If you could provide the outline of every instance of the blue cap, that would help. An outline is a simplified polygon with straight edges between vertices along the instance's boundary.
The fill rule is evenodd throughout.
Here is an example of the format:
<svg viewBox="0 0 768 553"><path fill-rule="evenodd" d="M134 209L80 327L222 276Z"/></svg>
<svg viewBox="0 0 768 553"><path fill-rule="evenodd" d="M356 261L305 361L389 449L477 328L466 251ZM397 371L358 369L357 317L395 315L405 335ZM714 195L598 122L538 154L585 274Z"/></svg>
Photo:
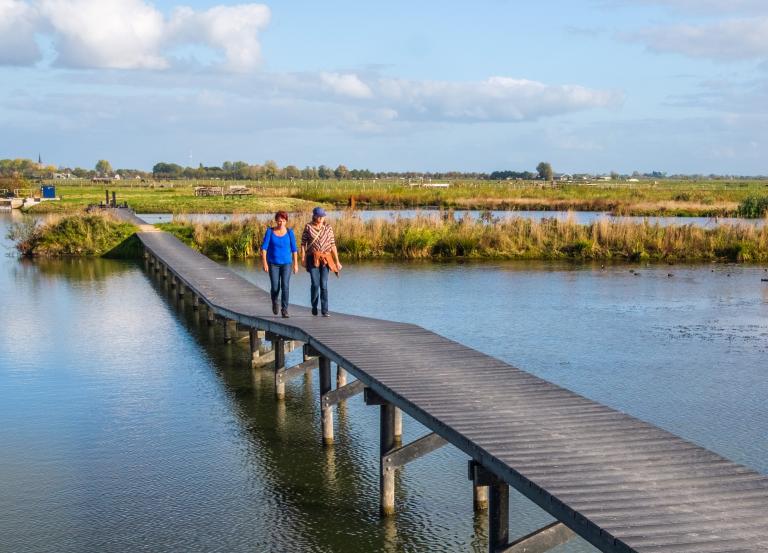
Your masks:
<svg viewBox="0 0 768 553"><path fill-rule="evenodd" d="M324 217L326 216L326 211L321 207L319 206L314 208L312 213L313 217L313 218Z"/></svg>

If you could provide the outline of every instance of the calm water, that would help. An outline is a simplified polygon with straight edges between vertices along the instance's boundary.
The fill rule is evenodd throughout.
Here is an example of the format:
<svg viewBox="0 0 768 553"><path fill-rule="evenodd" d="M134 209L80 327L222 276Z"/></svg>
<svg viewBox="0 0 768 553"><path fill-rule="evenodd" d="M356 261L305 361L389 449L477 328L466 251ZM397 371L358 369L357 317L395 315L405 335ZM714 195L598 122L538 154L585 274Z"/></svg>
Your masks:
<svg viewBox="0 0 768 553"><path fill-rule="evenodd" d="M496 219L501 219L517 217L534 220L541 220L546 218L571 219L580 224L588 224L604 218L614 221L640 222L647 221L653 224L657 223L664 226L689 224L711 229L719 224L741 224L761 227L766 223L766 219L759 219L699 217L654 217L614 216L604 212L574 211L492 211L486 212L475 210L457 210L452 212L456 219L466 216L478 219L489 213ZM169 222L176 218L198 222L207 222L211 221L224 222L243 217L256 217L269 221L273 214L185 214L181 215L163 214L142 214L142 218L151 224ZM410 218L420 215L441 216L441 212L436 210L368 210L366 211L356 211L355 215L364 220L369 220L378 218L389 219L396 217ZM345 212L337 211L329 211L329 218L340 217Z"/></svg>
<svg viewBox="0 0 768 553"><path fill-rule="evenodd" d="M162 284L148 277L137 263L99 260L25 262L4 254L0 259L0 421L0 530L2 551L67 552L96 551L484 551L485 517L473 518L464 456L447 446L407 467L399 479L396 520L381 522L377 515L377 411L355 398L338 418L337 445L329 452L320 447L317 382L292 381L284 406L274 403L270 372L249 372L245 344L228 345L187 307L179 307ZM768 392L768 288L766 267L713 265L644 267L497 263L489 264L348 264L341 279L331 281L331 309L415 322L588 396L656 424L768 474L768 412L763 405ZM518 535L549 520L520 497L512 497L512 529ZM303 272L293 278L293 300L306 304L309 282ZM262 286L267 280L247 263L231 266ZM424 431L406 418L406 441ZM576 542L557 551L590 552L589 546ZM0 214L2 236L10 216Z"/></svg>

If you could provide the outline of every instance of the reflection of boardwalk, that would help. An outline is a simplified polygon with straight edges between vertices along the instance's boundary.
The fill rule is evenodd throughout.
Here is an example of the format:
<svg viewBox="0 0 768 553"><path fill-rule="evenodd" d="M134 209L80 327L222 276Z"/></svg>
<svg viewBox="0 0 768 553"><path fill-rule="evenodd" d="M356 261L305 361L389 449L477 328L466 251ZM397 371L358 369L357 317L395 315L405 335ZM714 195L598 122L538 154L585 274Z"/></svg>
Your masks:
<svg viewBox="0 0 768 553"><path fill-rule="evenodd" d="M163 272L190 301L208 306L209 321L218 317L251 329L254 355L258 357L258 329L267 331L275 346L276 383L319 367L326 442L332 443L332 407L345 398L364 390L367 402L381 410L381 506L386 515L394 509L394 469L449 442L471 457L470 472L475 479L478 509L484 507L483 486L489 486L491 551L500 551L511 542L507 534L509 484L559 520L508 551L544 551L570 538L575 532L604 552L727 553L768 551L768 478L658 428L594 402L415 325L333 313L330 319L313 317L308 309L292 306L290 320L272 316L268 294L236 274L191 249L167 233L142 231L139 235L153 268ZM396 447L396 406L434 432L408 445ZM288 340L304 341L309 359L300 366L285 369L283 347ZM330 390L330 360L359 379Z"/></svg>

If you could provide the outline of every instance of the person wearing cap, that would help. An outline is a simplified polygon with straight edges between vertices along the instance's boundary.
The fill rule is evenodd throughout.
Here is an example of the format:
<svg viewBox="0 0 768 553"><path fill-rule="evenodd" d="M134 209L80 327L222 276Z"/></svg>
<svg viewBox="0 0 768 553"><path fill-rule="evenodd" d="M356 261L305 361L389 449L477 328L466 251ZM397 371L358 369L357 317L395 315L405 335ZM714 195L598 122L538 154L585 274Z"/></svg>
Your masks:
<svg viewBox="0 0 768 553"><path fill-rule="evenodd" d="M325 222L326 212L322 207L314 207L312 214L312 221L305 226L301 241L301 261L310 275L311 283L311 294L312 314L316 316L318 312L318 301L320 305L320 311L323 317L329 317L328 300L328 278L330 270L338 274L342 267L339 259L332 227Z"/></svg>
<svg viewBox="0 0 768 553"><path fill-rule="evenodd" d="M271 291L272 311L276 316L278 312L278 298L280 297L281 314L283 318L288 318L289 292L289 285L292 268L295 275L298 271L297 249L295 236L293 230L287 227L288 215L286 211L278 211L275 215L275 226L266 229L261 249L261 254L263 270L269 274Z"/></svg>

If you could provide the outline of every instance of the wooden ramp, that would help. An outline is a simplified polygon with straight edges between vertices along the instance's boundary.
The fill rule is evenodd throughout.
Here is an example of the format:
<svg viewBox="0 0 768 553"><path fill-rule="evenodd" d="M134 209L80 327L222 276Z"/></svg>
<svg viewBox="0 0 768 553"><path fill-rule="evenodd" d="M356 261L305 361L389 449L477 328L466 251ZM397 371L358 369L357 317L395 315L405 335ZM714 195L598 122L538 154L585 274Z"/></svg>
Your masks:
<svg viewBox="0 0 768 553"><path fill-rule="evenodd" d="M164 271L216 316L271 333L282 352L282 340L303 341L320 358L322 406L329 411L334 401L365 388L367 403L381 405L382 507L390 501L387 496L393 489L386 476L397 467L448 442L471 457L470 470L482 502L482 486L490 488L490 551L543 552L577 534L604 552L682 553L755 553L768 551L768 478L659 428L595 402L423 328L409 324L334 313L331 318L313 317L307 308L292 306L290 320L273 316L268 293L163 232L139 232L150 262ZM560 521L517 541L507 535L508 484ZM430 429L434 433L398 449L392 440L392 419L395 406ZM330 359L360 380L331 391L327 374ZM124 211L121 216L140 224L144 223ZM280 371L282 353L274 353Z"/></svg>

